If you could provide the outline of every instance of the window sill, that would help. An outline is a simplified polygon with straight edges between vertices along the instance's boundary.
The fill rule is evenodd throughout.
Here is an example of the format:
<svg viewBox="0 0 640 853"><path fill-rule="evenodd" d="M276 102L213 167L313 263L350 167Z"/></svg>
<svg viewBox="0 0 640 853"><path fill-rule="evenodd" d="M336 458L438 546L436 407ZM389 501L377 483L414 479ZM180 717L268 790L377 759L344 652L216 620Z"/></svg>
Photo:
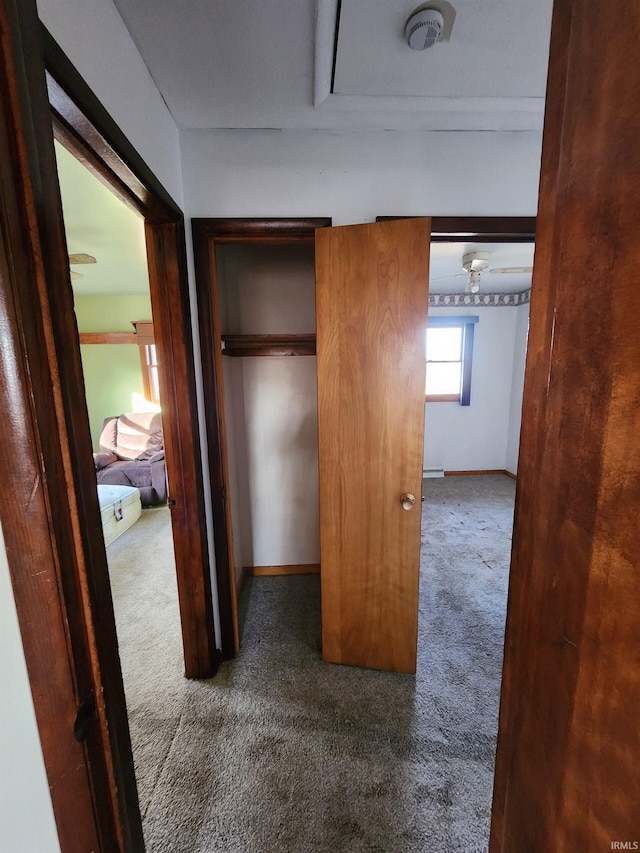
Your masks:
<svg viewBox="0 0 640 853"><path fill-rule="evenodd" d="M461 399L459 394L455 395L425 395L425 402L431 403L432 402L449 402L460 403Z"/></svg>

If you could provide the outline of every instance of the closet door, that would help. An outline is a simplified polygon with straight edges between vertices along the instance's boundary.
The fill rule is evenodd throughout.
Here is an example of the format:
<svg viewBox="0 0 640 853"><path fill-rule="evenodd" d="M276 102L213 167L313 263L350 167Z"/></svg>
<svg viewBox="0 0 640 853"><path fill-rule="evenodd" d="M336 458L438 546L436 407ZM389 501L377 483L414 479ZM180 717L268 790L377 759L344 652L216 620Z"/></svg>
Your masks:
<svg viewBox="0 0 640 853"><path fill-rule="evenodd" d="M323 659L329 661L414 674L416 665L425 377L425 338L428 296L428 274L431 221L426 218L317 230L316 235L316 289Z"/></svg>

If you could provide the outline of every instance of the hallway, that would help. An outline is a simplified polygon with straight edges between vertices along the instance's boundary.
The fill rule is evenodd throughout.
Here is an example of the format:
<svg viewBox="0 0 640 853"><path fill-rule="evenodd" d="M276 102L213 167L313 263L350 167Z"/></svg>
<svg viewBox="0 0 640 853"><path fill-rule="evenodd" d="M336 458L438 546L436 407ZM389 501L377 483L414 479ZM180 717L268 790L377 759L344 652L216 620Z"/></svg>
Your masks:
<svg viewBox="0 0 640 853"><path fill-rule="evenodd" d="M127 567L133 548L126 535L108 551L145 835L150 851L222 851L238 853L253 851L378 851L382 853L468 853L487 850L513 504L515 483L503 476L424 480L419 658L417 678L326 664L320 660L320 591L318 575L246 579L241 598L242 647L240 655L209 682L189 682L182 679L175 588L171 567L163 559L162 510L151 512L129 531L144 535L143 523L153 525L154 556L143 575L140 565Z"/></svg>

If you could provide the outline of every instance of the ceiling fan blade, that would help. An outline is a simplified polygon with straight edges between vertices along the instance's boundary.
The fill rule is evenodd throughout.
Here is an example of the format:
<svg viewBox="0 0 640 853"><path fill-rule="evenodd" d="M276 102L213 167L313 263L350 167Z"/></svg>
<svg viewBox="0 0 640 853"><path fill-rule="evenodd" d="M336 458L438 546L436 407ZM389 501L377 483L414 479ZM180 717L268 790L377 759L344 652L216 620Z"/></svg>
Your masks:
<svg viewBox="0 0 640 853"><path fill-rule="evenodd" d="M533 267L528 267L522 266L520 267L512 267L492 268L486 271L490 273L505 274L521 274L530 273L533 271Z"/></svg>
<svg viewBox="0 0 640 853"><path fill-rule="evenodd" d="M454 274L433 279L430 279L430 283L432 283L458 277L468 276L468 272L461 272L463 273Z"/></svg>
<svg viewBox="0 0 640 853"><path fill-rule="evenodd" d="M75 254L69 254L69 263L73 265L76 264L93 264L97 263L96 259L94 256L84 253L79 253Z"/></svg>
<svg viewBox="0 0 640 853"><path fill-rule="evenodd" d="M83 278L83 275L73 270L70 270L70 275L72 280L75 280Z"/></svg>

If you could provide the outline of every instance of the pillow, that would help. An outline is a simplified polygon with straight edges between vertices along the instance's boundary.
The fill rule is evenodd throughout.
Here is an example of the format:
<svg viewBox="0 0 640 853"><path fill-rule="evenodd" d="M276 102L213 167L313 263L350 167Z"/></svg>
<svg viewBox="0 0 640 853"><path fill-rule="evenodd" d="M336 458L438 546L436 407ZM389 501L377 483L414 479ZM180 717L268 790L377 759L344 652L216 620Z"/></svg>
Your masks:
<svg viewBox="0 0 640 853"><path fill-rule="evenodd" d="M147 461L152 455L163 448L163 442L161 422L161 417L159 413L130 413L120 415L117 420L117 438L115 446L108 448L115 451L120 459L127 460Z"/></svg>
<svg viewBox="0 0 640 853"><path fill-rule="evenodd" d="M111 452L101 452L99 453L95 453L93 454L95 469L97 470L101 470L119 459L116 454Z"/></svg>
<svg viewBox="0 0 640 853"><path fill-rule="evenodd" d="M141 454L136 457L136 461L147 461L159 451L163 449L163 433L160 431L149 436L147 440L147 447Z"/></svg>

